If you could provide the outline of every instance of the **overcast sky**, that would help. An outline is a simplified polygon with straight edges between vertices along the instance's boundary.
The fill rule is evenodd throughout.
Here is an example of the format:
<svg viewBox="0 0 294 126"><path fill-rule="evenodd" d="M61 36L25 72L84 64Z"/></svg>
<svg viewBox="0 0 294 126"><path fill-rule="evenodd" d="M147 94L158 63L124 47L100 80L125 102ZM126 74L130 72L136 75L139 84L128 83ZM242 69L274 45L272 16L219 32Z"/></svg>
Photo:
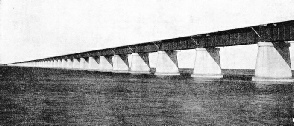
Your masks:
<svg viewBox="0 0 294 126"><path fill-rule="evenodd" d="M143 0L45 0L0 0L0 24L1 28L0 41L0 62L5 63L28 60L85 51L138 43L156 40L185 36L234 28L294 19L294 0Z"/></svg>

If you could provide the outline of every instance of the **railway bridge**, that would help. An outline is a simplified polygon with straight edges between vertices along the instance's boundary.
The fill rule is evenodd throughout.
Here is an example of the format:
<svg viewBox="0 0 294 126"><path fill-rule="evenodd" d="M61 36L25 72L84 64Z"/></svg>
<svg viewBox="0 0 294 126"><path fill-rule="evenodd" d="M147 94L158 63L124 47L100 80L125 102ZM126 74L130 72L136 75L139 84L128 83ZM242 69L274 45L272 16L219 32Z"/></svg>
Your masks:
<svg viewBox="0 0 294 126"><path fill-rule="evenodd" d="M156 70L155 75L180 75L179 71L177 53L180 50L196 49L196 51L193 74L190 75L193 77L204 77L221 78L223 77L220 64L220 47L242 45L257 44L258 48L258 52L255 67L255 75L253 80L260 81L266 80L285 81L292 81L290 52L289 48L290 46L289 41L294 41L294 20L289 21L279 22L246 27L195 35L175 38L142 43L98 50L93 50L85 52L63 55L28 61L12 63L11 65L30 67L60 68L65 69L95 70L96 71L121 73L144 74L150 74L151 69L149 55L151 53L157 52Z"/></svg>

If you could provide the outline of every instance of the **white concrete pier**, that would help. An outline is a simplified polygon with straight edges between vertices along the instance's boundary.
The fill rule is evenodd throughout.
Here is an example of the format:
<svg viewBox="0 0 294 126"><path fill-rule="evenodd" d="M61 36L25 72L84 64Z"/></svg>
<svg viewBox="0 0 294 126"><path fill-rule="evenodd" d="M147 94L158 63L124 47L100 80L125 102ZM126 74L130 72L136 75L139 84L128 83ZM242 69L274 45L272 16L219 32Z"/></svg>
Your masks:
<svg viewBox="0 0 294 126"><path fill-rule="evenodd" d="M70 59L70 58L66 60L66 68L68 69L72 69L73 67L73 59Z"/></svg>
<svg viewBox="0 0 294 126"><path fill-rule="evenodd" d="M52 59L50 62L50 68L54 68L54 61Z"/></svg>
<svg viewBox="0 0 294 126"><path fill-rule="evenodd" d="M178 67L177 55L177 51L158 51L158 54L156 66L156 70L155 75L180 75Z"/></svg>
<svg viewBox="0 0 294 126"><path fill-rule="evenodd" d="M73 64L72 68L75 69L80 69L80 59L78 58L73 58Z"/></svg>
<svg viewBox="0 0 294 126"><path fill-rule="evenodd" d="M60 64L60 60L58 59L56 59L56 63L55 68L59 68Z"/></svg>
<svg viewBox="0 0 294 126"><path fill-rule="evenodd" d="M81 58L80 59L80 69L84 70L88 69L88 58L84 57L83 57Z"/></svg>
<svg viewBox="0 0 294 126"><path fill-rule="evenodd" d="M54 60L54 63L53 68L57 68L58 64L58 61L56 60Z"/></svg>
<svg viewBox="0 0 294 126"><path fill-rule="evenodd" d="M253 81L293 81L292 77L291 68L290 52L289 50L290 44L288 43L280 42L276 43L268 42L259 42L258 45L258 52L255 69L255 77L252 78Z"/></svg>
<svg viewBox="0 0 294 126"><path fill-rule="evenodd" d="M61 68L64 69L66 68L67 63L66 59L62 59L61 62Z"/></svg>
<svg viewBox="0 0 294 126"><path fill-rule="evenodd" d="M190 76L195 77L213 78L221 78L223 77L221 73L220 61L220 57L219 53L220 49L218 48L196 48L196 55L194 67L193 74Z"/></svg>
<svg viewBox="0 0 294 126"><path fill-rule="evenodd" d="M112 56L100 56L100 64L99 65L100 71L105 72L111 72L113 69Z"/></svg>
<svg viewBox="0 0 294 126"><path fill-rule="evenodd" d="M130 73L137 74L149 74L150 72L149 57L149 53L132 53L131 56L131 62L130 69Z"/></svg>
<svg viewBox="0 0 294 126"><path fill-rule="evenodd" d="M115 55L112 57L113 67L113 71L111 72L118 73L128 73L129 69L128 54L123 54L125 55Z"/></svg>
<svg viewBox="0 0 294 126"><path fill-rule="evenodd" d="M98 57L89 57L88 61L89 59L88 70L99 70L99 66L100 58Z"/></svg>

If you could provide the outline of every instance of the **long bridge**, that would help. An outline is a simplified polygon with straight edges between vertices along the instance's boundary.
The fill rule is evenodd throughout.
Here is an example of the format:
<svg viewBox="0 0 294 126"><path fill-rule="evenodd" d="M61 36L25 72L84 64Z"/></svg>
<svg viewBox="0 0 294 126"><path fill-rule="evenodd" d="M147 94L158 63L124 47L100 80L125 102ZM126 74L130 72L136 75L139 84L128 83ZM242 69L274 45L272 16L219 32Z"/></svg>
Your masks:
<svg viewBox="0 0 294 126"><path fill-rule="evenodd" d="M105 72L144 74L150 74L151 68L149 58L149 53L158 52L155 75L180 75L179 71L177 53L178 50L196 49L196 55L192 77L205 77L222 78L223 76L221 71L219 47L241 45L258 44L258 53L255 68L255 75L253 80L260 81L266 80L285 81L292 80L290 52L289 48L290 44L289 41L294 41L294 20L279 22L226 30L208 33L176 38L162 40L142 43L98 50L93 50L85 52L63 55L28 61L12 63L11 65L30 67L60 68L67 69L93 70Z"/></svg>

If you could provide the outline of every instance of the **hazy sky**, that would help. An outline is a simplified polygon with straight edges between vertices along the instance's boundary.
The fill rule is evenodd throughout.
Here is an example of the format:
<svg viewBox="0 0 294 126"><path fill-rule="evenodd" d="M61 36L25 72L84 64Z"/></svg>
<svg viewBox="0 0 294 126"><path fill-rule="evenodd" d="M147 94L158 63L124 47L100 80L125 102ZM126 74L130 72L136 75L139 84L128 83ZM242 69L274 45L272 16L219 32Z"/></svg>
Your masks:
<svg viewBox="0 0 294 126"><path fill-rule="evenodd" d="M246 26L294 19L294 0L143 0L45 0L0 0L0 24L1 28L0 39L0 62L5 63L28 60L85 51L105 48L150 41L191 35Z"/></svg>

